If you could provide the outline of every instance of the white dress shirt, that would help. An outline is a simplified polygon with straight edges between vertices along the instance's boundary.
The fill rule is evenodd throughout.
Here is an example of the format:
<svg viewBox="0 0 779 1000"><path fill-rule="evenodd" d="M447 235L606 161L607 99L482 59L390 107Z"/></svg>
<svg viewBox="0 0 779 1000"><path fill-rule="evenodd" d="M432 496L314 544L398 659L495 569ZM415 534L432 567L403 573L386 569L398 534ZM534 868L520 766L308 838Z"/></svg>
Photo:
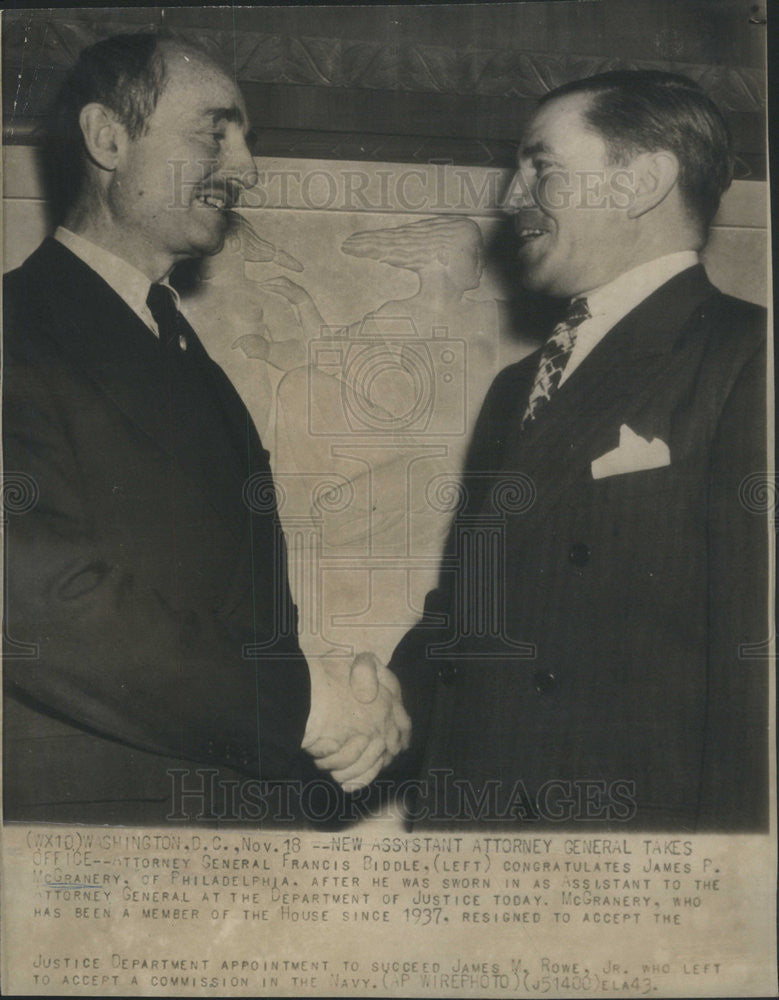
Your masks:
<svg viewBox="0 0 779 1000"><path fill-rule="evenodd" d="M95 243L59 225L54 234L54 238L71 251L108 283L113 290L118 294L154 334L159 337L158 327L146 303L147 296L152 283L148 277L134 266ZM169 287L174 296L177 308L181 307L178 293L165 278L160 283Z"/></svg>
<svg viewBox="0 0 779 1000"><path fill-rule="evenodd" d="M578 326L576 340L560 380L559 388L606 334L636 306L675 275L698 263L698 253L690 250L668 254L643 264L623 273L611 282L595 289L586 294L590 317Z"/></svg>

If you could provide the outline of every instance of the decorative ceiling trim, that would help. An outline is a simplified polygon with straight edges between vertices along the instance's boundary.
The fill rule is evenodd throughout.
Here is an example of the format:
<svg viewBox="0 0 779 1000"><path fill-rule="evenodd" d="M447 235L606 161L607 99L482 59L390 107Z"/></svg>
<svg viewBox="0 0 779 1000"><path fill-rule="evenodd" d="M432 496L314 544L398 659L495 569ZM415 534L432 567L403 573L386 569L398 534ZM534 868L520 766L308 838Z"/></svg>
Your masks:
<svg viewBox="0 0 779 1000"><path fill-rule="evenodd" d="M764 73L751 67L685 63L668 60L627 60L619 57L530 52L514 49L464 49L440 45L386 44L359 40L226 31L184 27L171 30L174 35L204 46L221 59L234 64L239 81L312 85L323 87L535 99L562 83L614 68L662 69L685 74L700 84L724 112L762 111L765 107ZM104 21L97 27L79 19L49 21L39 16L9 23L4 44L6 69L16 73L22 86L26 73L68 68L83 47L109 35L128 30L127 20ZM132 30L154 30L159 22L133 23Z"/></svg>

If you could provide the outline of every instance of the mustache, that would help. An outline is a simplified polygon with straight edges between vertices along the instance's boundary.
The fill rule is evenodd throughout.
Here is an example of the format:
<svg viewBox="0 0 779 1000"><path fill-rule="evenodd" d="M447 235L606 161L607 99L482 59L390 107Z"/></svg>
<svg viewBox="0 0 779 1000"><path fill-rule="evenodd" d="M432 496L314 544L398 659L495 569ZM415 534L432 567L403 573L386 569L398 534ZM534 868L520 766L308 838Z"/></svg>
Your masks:
<svg viewBox="0 0 779 1000"><path fill-rule="evenodd" d="M224 201L226 209L232 209L238 204L242 188L240 184L228 178L208 177L193 187L193 196L208 196L220 198Z"/></svg>

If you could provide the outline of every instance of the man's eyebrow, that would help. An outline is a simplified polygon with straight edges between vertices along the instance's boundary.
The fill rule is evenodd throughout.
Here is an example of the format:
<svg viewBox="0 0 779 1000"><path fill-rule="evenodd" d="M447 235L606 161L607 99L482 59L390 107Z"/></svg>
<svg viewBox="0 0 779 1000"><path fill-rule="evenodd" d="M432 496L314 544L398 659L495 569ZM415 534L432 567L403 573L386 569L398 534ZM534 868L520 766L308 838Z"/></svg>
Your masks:
<svg viewBox="0 0 779 1000"><path fill-rule="evenodd" d="M212 119L213 122L221 121L234 122L240 125L245 125L245 118L243 113L237 105L233 105L228 107L218 107L208 108L203 111L204 115Z"/></svg>
<svg viewBox="0 0 779 1000"><path fill-rule="evenodd" d="M554 151L545 141L537 141L535 143L522 147L519 152L520 157L525 158L530 158L541 153L554 155Z"/></svg>

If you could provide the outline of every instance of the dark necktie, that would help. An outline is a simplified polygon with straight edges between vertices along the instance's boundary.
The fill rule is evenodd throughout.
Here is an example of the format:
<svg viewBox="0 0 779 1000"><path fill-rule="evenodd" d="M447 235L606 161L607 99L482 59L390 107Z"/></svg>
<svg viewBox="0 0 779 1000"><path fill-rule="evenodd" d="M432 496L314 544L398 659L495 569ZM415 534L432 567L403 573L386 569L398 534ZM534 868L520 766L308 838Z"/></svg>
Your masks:
<svg viewBox="0 0 779 1000"><path fill-rule="evenodd" d="M521 423L523 429L530 425L545 407L559 386L563 371L576 341L577 331L580 324L591 316L586 298L580 297L570 303L563 320L556 326L541 352L538 368Z"/></svg>
<svg viewBox="0 0 779 1000"><path fill-rule="evenodd" d="M178 312L172 290L168 286L158 283L152 283L147 296L146 303L157 325L161 341L166 347L178 342L182 349L186 349L186 339L179 335L178 324Z"/></svg>

